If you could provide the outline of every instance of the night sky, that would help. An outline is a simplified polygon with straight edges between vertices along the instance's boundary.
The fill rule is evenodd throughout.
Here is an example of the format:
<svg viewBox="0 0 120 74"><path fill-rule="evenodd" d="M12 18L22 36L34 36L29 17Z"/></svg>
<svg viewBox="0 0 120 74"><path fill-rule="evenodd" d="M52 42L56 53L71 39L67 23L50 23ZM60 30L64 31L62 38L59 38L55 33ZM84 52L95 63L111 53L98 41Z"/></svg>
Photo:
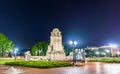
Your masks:
<svg viewBox="0 0 120 74"><path fill-rule="evenodd" d="M79 44L77 45L81 47L90 46L97 46L106 45L110 43L115 43L119 44L120 42L120 1L118 0L42 0L0 0L0 32L5 34L8 38L14 42L16 47L21 48L31 48L34 44L35 43L41 41L49 41L50 32L51 32L53 28L58 28L62 31L63 39L63 43L68 44L69 40L77 40Z"/></svg>

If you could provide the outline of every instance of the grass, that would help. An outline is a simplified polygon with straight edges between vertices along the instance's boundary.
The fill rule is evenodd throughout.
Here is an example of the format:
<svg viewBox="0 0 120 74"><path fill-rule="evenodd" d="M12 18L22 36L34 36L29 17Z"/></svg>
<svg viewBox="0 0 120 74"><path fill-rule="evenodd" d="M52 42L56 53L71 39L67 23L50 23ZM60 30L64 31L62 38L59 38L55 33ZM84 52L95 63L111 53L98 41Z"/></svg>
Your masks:
<svg viewBox="0 0 120 74"><path fill-rule="evenodd" d="M38 68L49 68L62 67L71 66L73 65L67 62L63 62L49 61L13 61L11 62L6 62L5 65L19 66L27 67Z"/></svg>
<svg viewBox="0 0 120 74"><path fill-rule="evenodd" d="M113 63L113 62L116 63L120 63L120 58L92 58L94 59L89 59L86 61L91 62L102 62Z"/></svg>
<svg viewBox="0 0 120 74"><path fill-rule="evenodd" d="M17 66L29 67L36 68L50 68L61 67L72 66L72 64L67 62L63 62L51 61L26 61L22 59L15 59L17 60L10 58L0 58L0 64L6 65Z"/></svg>
<svg viewBox="0 0 120 74"><path fill-rule="evenodd" d="M16 59L8 58L0 58L0 64L5 64L7 62L14 62L15 60ZM23 59L17 59L17 61L21 61Z"/></svg>

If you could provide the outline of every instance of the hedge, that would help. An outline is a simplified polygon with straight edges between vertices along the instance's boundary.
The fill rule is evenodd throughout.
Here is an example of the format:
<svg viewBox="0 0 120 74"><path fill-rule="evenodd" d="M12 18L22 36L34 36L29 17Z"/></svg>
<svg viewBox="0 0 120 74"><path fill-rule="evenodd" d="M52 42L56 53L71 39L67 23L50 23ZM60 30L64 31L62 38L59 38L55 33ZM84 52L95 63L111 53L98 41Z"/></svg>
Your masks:
<svg viewBox="0 0 120 74"><path fill-rule="evenodd" d="M72 66L72 64L67 62L62 62L48 61L15 61L13 62L6 62L5 65L19 66L27 67L38 68L48 68L61 67Z"/></svg>
<svg viewBox="0 0 120 74"><path fill-rule="evenodd" d="M113 62L116 63L120 63L120 59L118 58L94 58L86 61L91 62L102 62L113 63Z"/></svg>

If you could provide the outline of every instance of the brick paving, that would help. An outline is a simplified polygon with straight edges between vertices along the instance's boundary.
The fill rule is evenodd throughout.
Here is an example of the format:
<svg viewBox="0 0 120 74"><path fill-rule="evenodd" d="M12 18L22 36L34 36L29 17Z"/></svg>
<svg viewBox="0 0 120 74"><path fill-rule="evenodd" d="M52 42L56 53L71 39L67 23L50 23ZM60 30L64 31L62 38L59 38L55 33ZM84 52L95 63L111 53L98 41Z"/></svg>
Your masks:
<svg viewBox="0 0 120 74"><path fill-rule="evenodd" d="M80 66L66 67L55 68L45 69L34 68L22 67L14 67L21 70L25 73L20 73L21 74L120 74L120 64L110 63L112 64L108 63L99 63L95 62L97 63L88 63L84 66ZM12 67L10 66L0 65L0 74L12 74L10 73L4 73ZM14 74L18 74L18 73L14 73Z"/></svg>

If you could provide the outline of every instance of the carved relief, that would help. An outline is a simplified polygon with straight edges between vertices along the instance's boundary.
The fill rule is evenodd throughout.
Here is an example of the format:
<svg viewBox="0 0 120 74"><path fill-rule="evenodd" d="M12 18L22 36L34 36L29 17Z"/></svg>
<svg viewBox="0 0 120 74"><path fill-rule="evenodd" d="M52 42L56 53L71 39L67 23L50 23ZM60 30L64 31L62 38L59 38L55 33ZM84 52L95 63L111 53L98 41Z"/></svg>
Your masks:
<svg viewBox="0 0 120 74"><path fill-rule="evenodd" d="M54 39L54 42L60 42L60 39Z"/></svg>

